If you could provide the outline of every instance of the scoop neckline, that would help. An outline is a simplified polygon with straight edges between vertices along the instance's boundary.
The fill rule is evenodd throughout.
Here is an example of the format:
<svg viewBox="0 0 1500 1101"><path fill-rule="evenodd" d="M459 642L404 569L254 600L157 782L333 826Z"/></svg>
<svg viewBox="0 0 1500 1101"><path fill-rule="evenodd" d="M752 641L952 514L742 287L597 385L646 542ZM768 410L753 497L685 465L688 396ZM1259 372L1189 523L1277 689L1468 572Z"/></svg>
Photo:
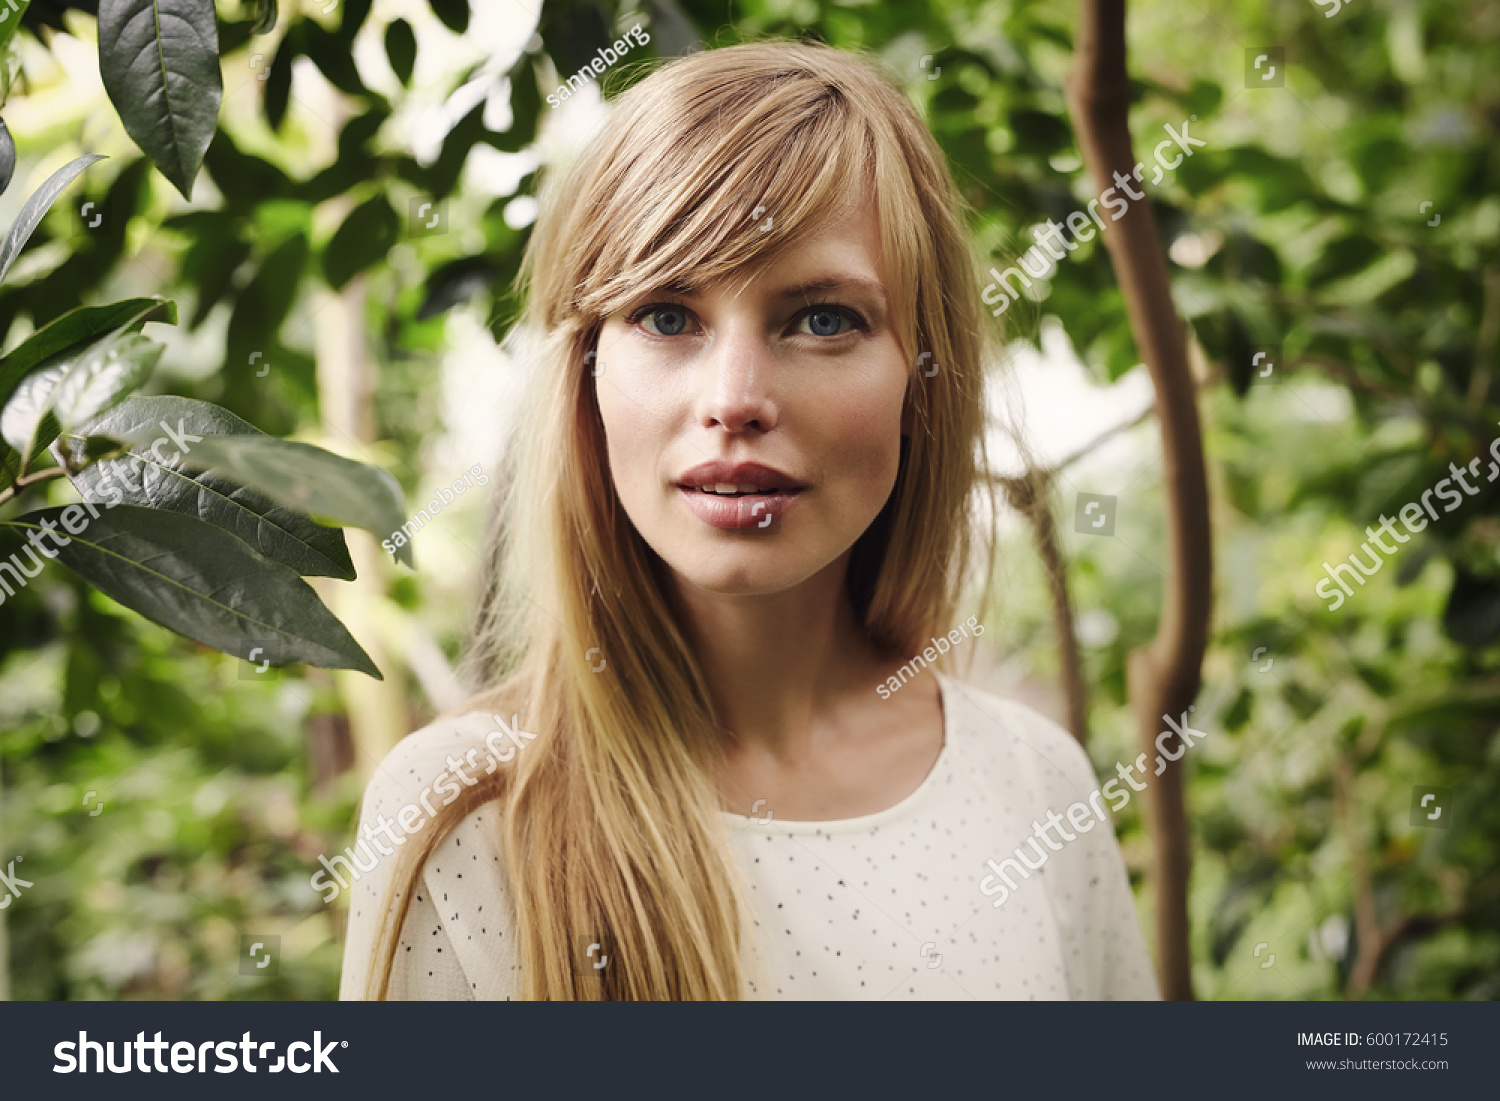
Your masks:
<svg viewBox="0 0 1500 1101"><path fill-rule="evenodd" d="M903 817L911 811L935 785L940 772L944 770L951 754L953 726L953 695L948 676L934 668L933 673L938 682L943 734L943 741L938 754L929 772L915 789L890 807L869 814L846 818L819 820L804 820L772 818L768 820L741 815L725 810L719 811L726 823L743 831L797 833L838 833L872 829Z"/></svg>

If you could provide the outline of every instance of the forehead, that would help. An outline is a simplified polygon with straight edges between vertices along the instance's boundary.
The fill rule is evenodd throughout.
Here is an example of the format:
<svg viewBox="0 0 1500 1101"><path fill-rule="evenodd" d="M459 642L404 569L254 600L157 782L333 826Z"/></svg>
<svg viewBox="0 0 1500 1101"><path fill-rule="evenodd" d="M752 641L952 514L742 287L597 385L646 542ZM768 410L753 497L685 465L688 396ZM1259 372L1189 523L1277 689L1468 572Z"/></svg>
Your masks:
<svg viewBox="0 0 1500 1101"><path fill-rule="evenodd" d="M879 225L873 201L869 199L827 220L825 225L807 228L798 238L744 268L704 280L695 279L691 270L670 281L662 289L684 295L723 293L733 295L747 291L789 298L851 292L871 294L884 301L887 295ZM774 212L770 213L770 231L774 233Z"/></svg>

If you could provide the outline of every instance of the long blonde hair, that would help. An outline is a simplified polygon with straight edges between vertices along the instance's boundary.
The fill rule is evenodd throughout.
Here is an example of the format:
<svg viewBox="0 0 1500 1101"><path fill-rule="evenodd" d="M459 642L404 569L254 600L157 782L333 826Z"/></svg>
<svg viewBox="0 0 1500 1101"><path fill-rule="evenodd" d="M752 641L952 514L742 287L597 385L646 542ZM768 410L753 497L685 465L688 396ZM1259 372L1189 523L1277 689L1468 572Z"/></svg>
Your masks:
<svg viewBox="0 0 1500 1101"><path fill-rule="evenodd" d="M961 200L932 134L895 84L857 54L814 45L762 41L672 59L612 102L607 123L572 165L547 177L519 279L527 297L521 330L535 335L535 372L517 435L508 449L486 557L484 595L469 658L481 684L493 684L460 710L524 714L538 740L443 811L421 841L398 850L366 996L385 997L399 936L423 863L441 838L481 803L502 800L502 842L515 905L524 998L534 999L730 999L742 996L742 903L712 776L719 738L708 685L663 592L661 563L628 520L612 486L591 367L599 326L643 288L741 278L873 191L896 332L913 368L906 398L915 417L891 499L854 547L849 569L850 596L872 643L896 656L915 653L952 620L974 540L971 496L985 491L983 364L991 352ZM603 933L612 940L612 962L603 982L580 966L579 943ZM759 230L757 206L770 210L771 230Z"/></svg>

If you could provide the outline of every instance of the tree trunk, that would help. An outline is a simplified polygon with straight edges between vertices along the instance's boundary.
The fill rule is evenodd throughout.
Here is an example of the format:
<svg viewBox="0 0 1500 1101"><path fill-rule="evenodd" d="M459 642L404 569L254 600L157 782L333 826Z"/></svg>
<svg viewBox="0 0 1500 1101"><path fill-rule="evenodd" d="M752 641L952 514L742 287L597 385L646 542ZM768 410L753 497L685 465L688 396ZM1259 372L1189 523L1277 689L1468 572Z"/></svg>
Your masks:
<svg viewBox="0 0 1500 1101"><path fill-rule="evenodd" d="M1124 215L1100 233L1121 288L1136 345L1152 376L1162 437L1162 474L1168 535L1168 559L1158 631L1149 644L1129 654L1127 684L1142 750L1153 760L1164 717L1184 714L1198 692L1211 606L1211 548L1207 489L1194 383L1189 367L1184 327L1175 311L1166 264L1149 198L1133 199ZM1126 64L1124 0L1082 0L1073 67L1065 91L1083 159L1096 184L1132 175L1135 164L1128 124L1129 88ZM1192 999L1187 896L1190 857L1181 760L1150 779L1147 806L1153 841L1158 973L1165 998Z"/></svg>

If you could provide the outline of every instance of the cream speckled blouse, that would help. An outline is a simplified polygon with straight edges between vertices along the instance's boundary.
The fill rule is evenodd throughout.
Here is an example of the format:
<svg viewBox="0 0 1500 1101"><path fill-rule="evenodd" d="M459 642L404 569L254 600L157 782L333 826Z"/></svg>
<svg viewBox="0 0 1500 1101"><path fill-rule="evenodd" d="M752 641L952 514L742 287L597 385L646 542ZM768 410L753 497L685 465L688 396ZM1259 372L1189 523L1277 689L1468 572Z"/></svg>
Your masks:
<svg viewBox="0 0 1500 1101"><path fill-rule="evenodd" d="M1064 821L1037 840L1036 825L1086 799L1099 786L1085 753L1068 732L1035 711L939 674L946 739L933 769L916 791L883 812L851 819L811 822L723 815L728 843L745 877L751 907L746 964L748 997L769 999L1155 999L1159 996L1110 820ZM394 999L510 999L520 990L514 920L494 804L472 811L429 857L402 932L389 989ZM449 756L482 766L511 741L497 737L494 717L477 713L437 721L407 737L384 760L366 792L360 828L389 851L397 840L426 828L427 815L410 812L449 769ZM392 859L370 844L357 851L340 997L361 998ZM1001 865L1014 887L1003 891L988 862L1014 857L1017 849L1029 860ZM607 945L580 950L582 966L607 967Z"/></svg>

